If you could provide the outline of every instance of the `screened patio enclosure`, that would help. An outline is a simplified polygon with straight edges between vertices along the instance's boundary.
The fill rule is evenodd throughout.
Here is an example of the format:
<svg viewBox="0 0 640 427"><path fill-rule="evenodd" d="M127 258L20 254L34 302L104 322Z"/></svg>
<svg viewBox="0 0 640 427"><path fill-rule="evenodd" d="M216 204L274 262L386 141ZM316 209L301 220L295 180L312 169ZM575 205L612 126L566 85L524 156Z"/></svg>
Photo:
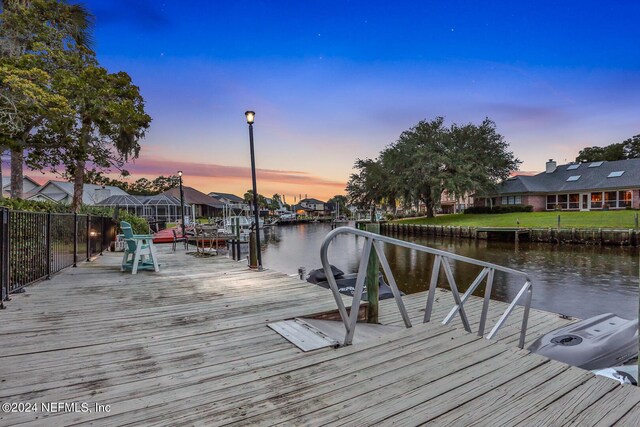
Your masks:
<svg viewBox="0 0 640 427"><path fill-rule="evenodd" d="M106 198L95 205L99 206L117 208L125 210L130 213L138 216L142 216L143 212L143 203L139 200L139 196L125 195L116 195Z"/></svg>
<svg viewBox="0 0 640 427"><path fill-rule="evenodd" d="M111 207L125 210L128 212L144 218L151 221L178 222L181 216L180 203L179 199L169 195L162 194L151 196L142 196L124 195L112 196L98 203L99 206ZM190 207L185 203L185 215L189 215Z"/></svg>

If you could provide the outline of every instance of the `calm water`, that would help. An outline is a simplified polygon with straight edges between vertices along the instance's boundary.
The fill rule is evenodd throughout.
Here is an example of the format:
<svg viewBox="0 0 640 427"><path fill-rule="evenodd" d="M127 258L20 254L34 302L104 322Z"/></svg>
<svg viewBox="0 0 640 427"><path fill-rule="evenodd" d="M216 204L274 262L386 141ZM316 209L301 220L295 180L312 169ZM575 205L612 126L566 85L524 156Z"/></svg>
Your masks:
<svg viewBox="0 0 640 427"><path fill-rule="evenodd" d="M634 248L602 247L521 243L516 247L514 243L464 239L400 236L405 240L528 272L534 283L532 307L583 318L603 313L611 312L626 318L636 317L638 312L638 251ZM265 267L293 275L301 265L308 271L320 267L320 246L324 237L331 229L329 224L305 224L294 226L273 227L264 234L263 261ZM385 245L385 252L399 287L406 293L424 291L428 286L433 258L429 255L393 246ZM351 236L338 236L330 248L329 261L347 273L357 271L358 259L363 243L362 239ZM495 273L493 298L500 300L511 299L524 283L519 279ZM481 269L454 264L452 266L459 288L464 290Z"/></svg>

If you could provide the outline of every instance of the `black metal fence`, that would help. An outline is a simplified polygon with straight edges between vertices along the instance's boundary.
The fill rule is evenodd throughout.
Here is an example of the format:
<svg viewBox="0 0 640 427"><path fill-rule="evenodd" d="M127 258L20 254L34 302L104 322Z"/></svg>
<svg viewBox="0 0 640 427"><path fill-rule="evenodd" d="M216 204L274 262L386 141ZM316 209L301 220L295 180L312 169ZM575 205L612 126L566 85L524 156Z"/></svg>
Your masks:
<svg viewBox="0 0 640 427"><path fill-rule="evenodd" d="M67 267L74 266L80 261L87 260L106 249L115 238L116 224L111 218L98 216L57 213L49 213L14 211L4 208L0 208L1 223L0 228L0 302L9 300L9 294L18 291L24 287L37 281L48 278L53 274Z"/></svg>

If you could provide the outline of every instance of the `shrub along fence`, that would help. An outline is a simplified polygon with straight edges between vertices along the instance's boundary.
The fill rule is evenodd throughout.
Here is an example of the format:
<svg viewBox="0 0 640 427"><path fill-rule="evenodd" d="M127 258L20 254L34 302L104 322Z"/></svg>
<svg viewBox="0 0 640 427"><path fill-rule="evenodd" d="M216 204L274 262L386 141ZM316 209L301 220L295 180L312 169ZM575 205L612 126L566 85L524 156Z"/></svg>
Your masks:
<svg viewBox="0 0 640 427"><path fill-rule="evenodd" d="M116 225L112 218L102 216L82 215L77 214L15 211L0 207L0 284L1 294L0 302L9 300L9 294L19 291L26 286L40 280L45 279L67 267L74 266L80 261L88 260L95 254L101 253L115 239Z"/></svg>

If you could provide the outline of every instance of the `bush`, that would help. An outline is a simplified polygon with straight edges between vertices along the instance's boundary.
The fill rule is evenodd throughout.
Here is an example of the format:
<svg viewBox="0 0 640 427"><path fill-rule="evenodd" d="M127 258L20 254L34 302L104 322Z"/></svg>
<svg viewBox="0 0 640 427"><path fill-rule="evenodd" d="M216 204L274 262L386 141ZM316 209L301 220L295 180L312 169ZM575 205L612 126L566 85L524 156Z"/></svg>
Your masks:
<svg viewBox="0 0 640 427"><path fill-rule="evenodd" d="M34 201L8 198L0 199L0 207L5 207L9 209L18 211L37 212L66 213L72 213L70 205L46 201ZM145 234L149 233L149 226L146 220L129 213L125 210L120 210L118 217L119 221L125 221L131 223L134 234ZM78 213L91 215L95 216L114 217L114 212L112 208L95 206L82 205ZM121 231L118 223L119 233Z"/></svg>
<svg viewBox="0 0 640 427"><path fill-rule="evenodd" d="M134 234L146 234L150 233L149 225L146 219L137 216L130 213L125 210L120 210L118 217L118 232L121 233L122 231L120 228L120 221L124 221L130 223Z"/></svg>
<svg viewBox="0 0 640 427"><path fill-rule="evenodd" d="M492 211L490 207L484 206L471 206L473 207L465 208L463 213L466 214L488 214L492 213Z"/></svg>
<svg viewBox="0 0 640 427"><path fill-rule="evenodd" d="M67 213L71 212L69 205L60 204L46 201L33 201L18 199L4 198L0 200L0 206L5 207L9 209L18 211L39 212Z"/></svg>
<svg viewBox="0 0 640 427"><path fill-rule="evenodd" d="M499 205L493 207L479 206L475 206L467 208L464 211L465 214L500 214L504 213L527 212L533 212L533 206L529 205Z"/></svg>
<svg viewBox="0 0 640 427"><path fill-rule="evenodd" d="M11 210L19 211L36 212L67 213L72 213L71 206L67 204L57 203L49 201L35 201L19 199L5 198L0 199L0 207L5 207ZM82 205L78 213L81 214L85 214L110 217L114 214L112 208Z"/></svg>

